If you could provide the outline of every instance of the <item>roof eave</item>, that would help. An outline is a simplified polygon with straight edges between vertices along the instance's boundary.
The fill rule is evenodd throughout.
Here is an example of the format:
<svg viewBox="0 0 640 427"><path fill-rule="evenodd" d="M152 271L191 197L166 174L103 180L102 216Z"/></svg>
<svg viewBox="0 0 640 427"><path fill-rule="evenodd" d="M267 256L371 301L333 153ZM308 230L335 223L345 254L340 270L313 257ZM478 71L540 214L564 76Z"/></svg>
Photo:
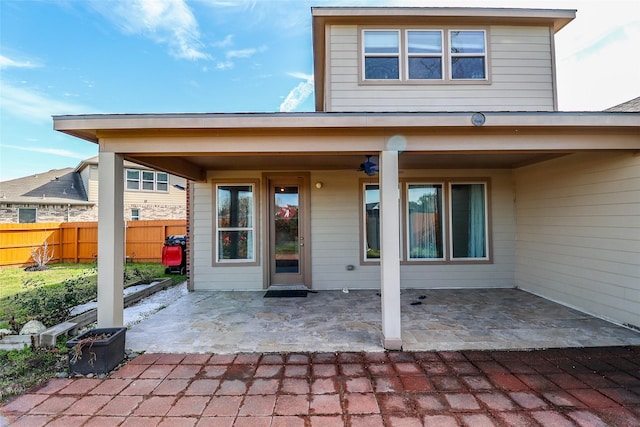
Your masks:
<svg viewBox="0 0 640 427"><path fill-rule="evenodd" d="M447 113L304 113L206 114L153 114L54 116L54 126L56 130L98 143L100 133L150 131L184 131L273 129L277 130L350 128L357 129L367 129L386 128L391 129L414 128L471 128L475 127L471 120L474 112L451 112ZM593 128L597 127L618 128L640 128L640 113L590 112L482 112L485 119L482 127L487 128L525 127L540 128Z"/></svg>

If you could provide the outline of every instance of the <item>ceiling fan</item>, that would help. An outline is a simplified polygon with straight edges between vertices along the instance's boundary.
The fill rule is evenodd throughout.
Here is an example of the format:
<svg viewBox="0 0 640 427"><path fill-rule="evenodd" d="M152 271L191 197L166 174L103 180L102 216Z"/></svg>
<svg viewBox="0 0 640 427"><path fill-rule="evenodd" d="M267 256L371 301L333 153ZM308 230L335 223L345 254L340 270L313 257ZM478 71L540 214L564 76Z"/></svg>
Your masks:
<svg viewBox="0 0 640 427"><path fill-rule="evenodd" d="M357 170L365 172L366 175L370 176L374 176L379 172L378 165L378 156L366 155L367 160L363 163L360 164L360 168Z"/></svg>

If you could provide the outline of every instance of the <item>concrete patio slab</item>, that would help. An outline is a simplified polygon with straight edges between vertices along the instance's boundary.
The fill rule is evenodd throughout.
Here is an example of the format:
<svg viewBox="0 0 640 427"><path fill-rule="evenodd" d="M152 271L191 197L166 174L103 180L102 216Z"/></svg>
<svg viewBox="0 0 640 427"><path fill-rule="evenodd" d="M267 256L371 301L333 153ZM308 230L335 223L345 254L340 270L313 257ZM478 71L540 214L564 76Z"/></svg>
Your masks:
<svg viewBox="0 0 640 427"><path fill-rule="evenodd" d="M380 297L376 291L358 290L346 293L339 291L322 291L311 293L305 298L263 298L264 292L191 292L127 331L127 347L137 351L164 353L313 352L370 352L383 351L380 336ZM640 345L640 333L566 307L517 289L473 289L469 290L403 290L401 295L403 351L504 349L522 349Z"/></svg>

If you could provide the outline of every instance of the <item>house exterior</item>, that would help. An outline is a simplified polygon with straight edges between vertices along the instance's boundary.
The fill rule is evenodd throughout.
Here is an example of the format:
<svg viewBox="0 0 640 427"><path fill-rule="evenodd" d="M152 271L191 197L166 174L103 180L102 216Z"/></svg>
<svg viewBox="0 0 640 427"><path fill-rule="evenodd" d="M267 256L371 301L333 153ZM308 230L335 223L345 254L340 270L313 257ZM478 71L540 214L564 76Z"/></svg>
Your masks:
<svg viewBox="0 0 640 427"><path fill-rule="evenodd" d="M99 252L109 258L100 262L98 323L102 326L122 325L121 241L123 161L132 161L192 180L188 190L188 265L190 290L262 290L273 285L301 285L316 290L343 289L381 289L382 345L389 350L402 348L400 290L407 288L519 288L622 324L640 328L640 114L611 112L575 113L557 111L554 34L576 17L572 10L449 8L321 8L312 8L316 113L79 115L54 117L54 129L100 144L100 205L112 207L100 211Z"/></svg>
<svg viewBox="0 0 640 427"><path fill-rule="evenodd" d="M8 181L0 182L0 223L73 222L98 221L98 184L98 156L81 161L76 168L58 169ZM181 177L158 171L130 162L125 162L124 167L125 181L123 214L125 220L180 219L186 218L186 180Z"/></svg>

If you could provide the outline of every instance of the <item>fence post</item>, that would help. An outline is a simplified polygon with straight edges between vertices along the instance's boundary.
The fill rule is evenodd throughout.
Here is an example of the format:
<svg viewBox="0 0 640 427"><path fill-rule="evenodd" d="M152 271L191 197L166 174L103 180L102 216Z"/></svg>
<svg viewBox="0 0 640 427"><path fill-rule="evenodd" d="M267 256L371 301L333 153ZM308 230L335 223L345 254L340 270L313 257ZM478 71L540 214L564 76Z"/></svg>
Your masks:
<svg viewBox="0 0 640 427"><path fill-rule="evenodd" d="M80 231L80 227L76 225L74 228L74 241L75 239L74 246L74 263L78 263L79 261L79 252L80 248L79 247Z"/></svg>

